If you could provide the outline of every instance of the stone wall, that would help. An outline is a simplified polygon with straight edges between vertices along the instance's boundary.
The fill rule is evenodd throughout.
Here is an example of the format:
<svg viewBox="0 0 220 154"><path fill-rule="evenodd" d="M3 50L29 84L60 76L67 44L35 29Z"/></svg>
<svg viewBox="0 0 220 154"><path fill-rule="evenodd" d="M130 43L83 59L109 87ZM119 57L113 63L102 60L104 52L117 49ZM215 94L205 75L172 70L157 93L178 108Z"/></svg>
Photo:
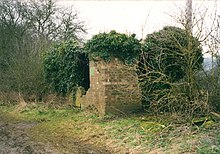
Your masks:
<svg viewBox="0 0 220 154"><path fill-rule="evenodd" d="M126 113L134 111L141 107L141 99L140 90L138 84L138 78L133 67L125 65L120 61L115 59L110 62L106 63L102 61L95 61L97 62L91 61L90 64L90 87L86 94L79 98L77 96L77 101L81 106L82 109L90 108L94 108L98 111L101 116L107 113Z"/></svg>

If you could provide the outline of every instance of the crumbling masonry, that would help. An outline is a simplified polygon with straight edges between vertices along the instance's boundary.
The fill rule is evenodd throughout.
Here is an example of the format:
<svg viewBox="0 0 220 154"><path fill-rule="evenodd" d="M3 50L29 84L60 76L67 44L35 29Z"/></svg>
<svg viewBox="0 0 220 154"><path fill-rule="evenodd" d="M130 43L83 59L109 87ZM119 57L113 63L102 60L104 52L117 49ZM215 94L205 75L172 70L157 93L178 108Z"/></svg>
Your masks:
<svg viewBox="0 0 220 154"><path fill-rule="evenodd" d="M125 113L132 112L138 110L141 106L141 99L140 90L138 84L138 78L134 68L130 66L124 64L116 58L107 63L103 61L90 61L90 87L86 93L87 95L77 96L76 103L78 106L80 105L82 109L91 108L96 109L100 115L104 115L110 113Z"/></svg>

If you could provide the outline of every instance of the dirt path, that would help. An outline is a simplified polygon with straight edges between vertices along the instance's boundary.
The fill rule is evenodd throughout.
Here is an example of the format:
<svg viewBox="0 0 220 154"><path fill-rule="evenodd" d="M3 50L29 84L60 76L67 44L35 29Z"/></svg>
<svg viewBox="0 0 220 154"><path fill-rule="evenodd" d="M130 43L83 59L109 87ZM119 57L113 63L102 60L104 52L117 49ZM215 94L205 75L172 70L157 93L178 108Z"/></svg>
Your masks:
<svg viewBox="0 0 220 154"><path fill-rule="evenodd" d="M27 130L38 124L36 123L30 123L21 121L12 123L7 120L6 121L7 117L5 117L4 113L0 113L0 154L59 154L63 153L68 154L105 154L110 153L105 150L101 149L98 149L94 147L80 143L76 141L71 141L72 146L71 151L67 151L63 150L65 152L60 152L58 151L49 144L39 143L35 141L31 140L30 136L27 134Z"/></svg>
<svg viewBox="0 0 220 154"><path fill-rule="evenodd" d="M30 137L27 135L26 130L34 125L35 124L19 123L14 124L6 123L5 123L1 121L0 124L0 154L26 154L39 153L58 154L57 150L51 149L49 145L44 145L40 143L36 143L30 140Z"/></svg>

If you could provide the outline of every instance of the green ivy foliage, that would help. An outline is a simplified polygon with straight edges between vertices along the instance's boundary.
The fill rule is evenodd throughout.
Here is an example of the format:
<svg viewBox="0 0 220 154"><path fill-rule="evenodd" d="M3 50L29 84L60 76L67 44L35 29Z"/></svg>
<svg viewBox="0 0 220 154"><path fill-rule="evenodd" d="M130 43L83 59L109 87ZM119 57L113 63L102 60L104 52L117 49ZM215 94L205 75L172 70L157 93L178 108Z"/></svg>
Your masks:
<svg viewBox="0 0 220 154"><path fill-rule="evenodd" d="M188 35L186 30L177 27L167 26L163 28L163 29L148 35L144 41L143 48L145 59L149 69L153 69L162 72L171 78L172 82L178 81L183 78L186 74L186 70L189 66L193 68L193 70L198 70L202 68L203 59L202 50L200 43L198 39L190 35Z"/></svg>
<svg viewBox="0 0 220 154"><path fill-rule="evenodd" d="M101 33L94 36L85 44L85 48L88 53L89 53L89 57L94 60L98 59L102 59L106 61L110 61L113 58L118 58L123 61L127 63L132 63L135 58L139 55L141 49L141 45L139 40L135 38L136 35L134 34L130 36L129 36L125 34L117 33L116 31L112 30L111 32L107 33Z"/></svg>
<svg viewBox="0 0 220 154"><path fill-rule="evenodd" d="M78 86L85 86L86 79L85 78L85 72L88 66L88 59L86 55L80 47L79 43L76 41L66 41L68 42L64 42L56 44L45 54L44 59L44 66L45 78L47 82L51 84L55 91L65 96L66 94L70 92L74 92L75 88Z"/></svg>
<svg viewBox="0 0 220 154"><path fill-rule="evenodd" d="M171 99L172 98L181 98L186 98L182 96L183 93L189 96L187 92L180 88L180 93L177 92L176 88L173 83L182 83L179 85L188 85L192 84L195 73L202 68L203 59L202 50L199 40L193 36L185 30L177 27L167 26L161 30L147 35L145 40L143 42L142 49L143 53L141 54L139 64L139 81L142 92L143 100L143 104L150 107L167 111L174 108L179 108L178 104L179 103L175 104L175 99L173 99L173 105ZM188 86L186 89L189 90Z"/></svg>

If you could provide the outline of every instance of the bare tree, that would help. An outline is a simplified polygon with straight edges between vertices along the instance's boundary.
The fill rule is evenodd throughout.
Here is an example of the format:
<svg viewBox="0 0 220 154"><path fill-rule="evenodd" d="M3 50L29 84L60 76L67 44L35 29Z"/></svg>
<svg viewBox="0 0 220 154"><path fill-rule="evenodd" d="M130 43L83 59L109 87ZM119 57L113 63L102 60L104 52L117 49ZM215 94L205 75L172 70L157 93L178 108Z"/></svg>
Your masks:
<svg viewBox="0 0 220 154"><path fill-rule="evenodd" d="M68 9L59 7L51 0L44 0L34 1L34 0L23 2L19 0L2 0L0 3L0 57L0 87L1 91L11 92L12 91L21 93L21 95L29 97L30 96L41 99L49 85L45 85L42 64L42 56L50 46L52 42L72 39L81 41L82 37L85 32L84 23L78 19L78 14L70 8Z"/></svg>
<svg viewBox="0 0 220 154"><path fill-rule="evenodd" d="M185 112L189 115L196 113L201 113L209 110L209 105L212 93L213 92L204 87L205 83L199 82L200 78L205 79L206 75L202 75L202 69L195 69L196 63L202 59L202 55L198 56L194 49L196 45L204 48L204 52L211 52L207 50L208 44L216 51L216 47L220 44L215 41L211 41L211 38L219 38L212 36L217 34L217 15L215 11L214 17L211 21L211 26L206 27L205 23L208 13L207 9L197 11L195 14L192 9L192 1L190 0L187 3L187 7L185 11L181 11L180 15L174 17L179 24L185 31L182 39L178 39L176 33L166 33L166 35L161 32L156 33L152 37L156 39L150 40L146 40L150 42L146 46L149 48L154 47L152 51L147 54L142 55L142 60L139 65L141 65L143 74L140 75L143 97L151 108L157 111ZM181 80L172 80L172 73L168 73L165 71L169 68L176 70L183 68L184 75ZM174 59L164 64L166 57L171 58L174 54L178 60L175 64ZM185 63L176 67L175 67L178 63L183 61ZM193 38L199 39L199 43L196 43ZM158 52L153 61L153 56L157 50ZM217 91L218 87L212 88L212 90ZM207 78L209 85L211 84L211 80ZM213 80L216 85L220 83ZM172 46L167 49L167 45ZM158 39L157 35L161 35ZM161 44L157 41L163 42Z"/></svg>

